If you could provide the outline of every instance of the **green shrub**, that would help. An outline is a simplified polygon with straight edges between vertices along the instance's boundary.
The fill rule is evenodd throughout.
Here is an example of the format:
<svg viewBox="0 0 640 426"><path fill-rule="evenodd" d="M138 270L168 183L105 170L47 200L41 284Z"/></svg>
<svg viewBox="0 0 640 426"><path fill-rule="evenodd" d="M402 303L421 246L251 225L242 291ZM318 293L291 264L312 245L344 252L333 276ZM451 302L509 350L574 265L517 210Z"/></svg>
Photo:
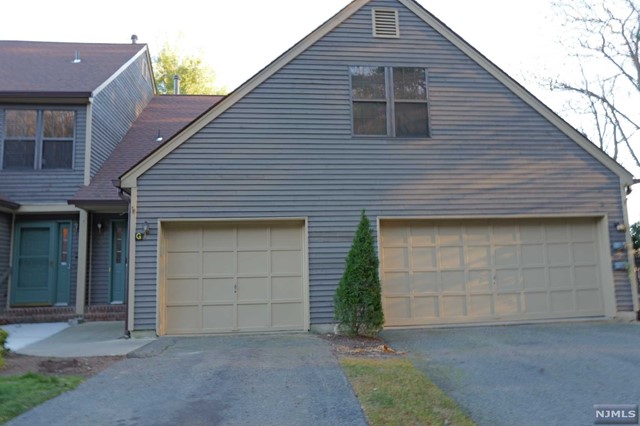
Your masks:
<svg viewBox="0 0 640 426"><path fill-rule="evenodd" d="M335 317L339 324L339 330L352 335L374 335L381 330L384 320L381 299L381 286L378 271L379 263L375 248L374 237L370 227L370 223L363 209L361 219L353 240L351 248L346 259L345 269L334 297Z"/></svg>
<svg viewBox="0 0 640 426"><path fill-rule="evenodd" d="M9 334L6 330L2 329L0 329L0 369L4 368L5 364L5 361L4 356L8 351L9 350L6 346L7 339Z"/></svg>

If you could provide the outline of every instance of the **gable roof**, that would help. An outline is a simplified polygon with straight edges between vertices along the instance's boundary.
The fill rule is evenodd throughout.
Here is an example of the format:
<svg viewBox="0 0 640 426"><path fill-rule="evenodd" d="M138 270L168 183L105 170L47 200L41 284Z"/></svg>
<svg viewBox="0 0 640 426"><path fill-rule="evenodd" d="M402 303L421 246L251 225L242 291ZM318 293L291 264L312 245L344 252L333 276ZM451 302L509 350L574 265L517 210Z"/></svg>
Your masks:
<svg viewBox="0 0 640 426"><path fill-rule="evenodd" d="M0 41L0 97L87 98L106 81L132 60L147 51L146 44L108 44L86 43L35 42L29 41ZM77 52L81 62L73 63Z"/></svg>
<svg viewBox="0 0 640 426"><path fill-rule="evenodd" d="M89 185L80 188L68 203L78 205L126 204L127 202L120 197L118 189L114 186L113 181L147 155L172 137L192 121L221 100L223 96L209 96L166 95L153 97L146 107L124 137L92 179ZM164 139L160 142L156 141L159 132Z"/></svg>
<svg viewBox="0 0 640 426"><path fill-rule="evenodd" d="M311 46L373 0L353 0L352 2L318 28L247 81L223 100L188 126L170 141L155 151L122 176L121 182L122 188L134 188L137 184L137 178L143 174L163 158L261 84ZM624 185L630 185L634 182L632 174L596 146L527 90L437 18L413 0L394 0L406 7L459 49L531 107L554 125L567 136L605 166L619 176Z"/></svg>

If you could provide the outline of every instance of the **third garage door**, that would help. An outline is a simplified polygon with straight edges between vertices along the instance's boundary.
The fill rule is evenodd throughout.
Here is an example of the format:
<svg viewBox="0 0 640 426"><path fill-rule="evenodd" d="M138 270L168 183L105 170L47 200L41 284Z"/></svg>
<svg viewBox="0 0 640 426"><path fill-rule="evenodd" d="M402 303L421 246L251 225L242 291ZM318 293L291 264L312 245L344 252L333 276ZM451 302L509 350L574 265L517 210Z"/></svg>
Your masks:
<svg viewBox="0 0 640 426"><path fill-rule="evenodd" d="M605 309L600 268L596 219L560 219L562 220L518 221L382 221L380 238L383 300L386 326L397 326L571 318L576 317L603 316Z"/></svg>

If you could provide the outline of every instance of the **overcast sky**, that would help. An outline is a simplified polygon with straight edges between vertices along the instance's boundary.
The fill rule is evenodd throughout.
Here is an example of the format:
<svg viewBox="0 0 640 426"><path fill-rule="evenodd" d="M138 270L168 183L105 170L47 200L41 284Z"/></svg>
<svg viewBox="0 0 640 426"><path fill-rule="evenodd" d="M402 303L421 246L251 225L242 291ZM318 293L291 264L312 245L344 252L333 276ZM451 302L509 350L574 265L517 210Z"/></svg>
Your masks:
<svg viewBox="0 0 640 426"><path fill-rule="evenodd" d="M349 0L208 0L151 1L112 0L101 4L85 0L22 0L4 2L0 29L0 39L122 43L130 42L131 34L137 34L139 43L148 43L152 55L157 54L164 42L177 43L186 50L202 55L217 73L217 84L231 90L238 86L349 3ZM534 76L556 76L563 65L566 54L557 42L562 36L560 25L551 6L551 0L418 0L418 2L556 111L562 107L562 97L548 92L537 83ZM630 204L631 222L640 221L640 187L635 190Z"/></svg>

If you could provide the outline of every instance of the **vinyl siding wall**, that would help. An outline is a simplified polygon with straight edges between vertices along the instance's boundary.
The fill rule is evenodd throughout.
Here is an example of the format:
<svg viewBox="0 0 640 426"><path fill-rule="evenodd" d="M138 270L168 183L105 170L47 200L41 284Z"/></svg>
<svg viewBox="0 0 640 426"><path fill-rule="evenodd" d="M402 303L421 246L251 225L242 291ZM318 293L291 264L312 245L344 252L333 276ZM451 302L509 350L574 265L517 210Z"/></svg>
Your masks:
<svg viewBox="0 0 640 426"><path fill-rule="evenodd" d="M344 260L357 225L361 209L365 208L374 225L376 216L434 217L465 216L608 214L611 242L624 240L624 234L615 232L613 223L623 220L619 178L597 161L407 9L393 1L373 1L317 43L152 168L138 180L138 223L156 224L161 218L309 217L309 259L311 324L333 323L333 296L344 267ZM428 68L432 139L355 138L351 136L349 65L419 66ZM135 329L148 329L156 327L157 231L155 224L150 235L136 244ZM371 35L371 7L390 7L400 9L401 39L374 39ZM632 310L631 288L625 272L615 272L617 310Z"/></svg>
<svg viewBox="0 0 640 426"><path fill-rule="evenodd" d="M91 163L91 177L93 177L105 161L153 96L152 77L145 79L143 74L142 69L147 60L147 56L143 54L105 88L95 96L93 103Z"/></svg>
<svg viewBox="0 0 640 426"><path fill-rule="evenodd" d="M7 275L10 264L10 256L11 238L12 234L11 229L12 219L12 215L7 213L0 213L0 311L6 307L8 292L8 281L9 275Z"/></svg>
<svg viewBox="0 0 640 426"><path fill-rule="evenodd" d="M37 203L65 203L83 183L86 131L86 107L71 106L11 105L0 105L0 191L14 201L22 204ZM76 113L73 170L2 170L2 160L5 118L5 109L49 109L58 108L66 110L74 110Z"/></svg>

